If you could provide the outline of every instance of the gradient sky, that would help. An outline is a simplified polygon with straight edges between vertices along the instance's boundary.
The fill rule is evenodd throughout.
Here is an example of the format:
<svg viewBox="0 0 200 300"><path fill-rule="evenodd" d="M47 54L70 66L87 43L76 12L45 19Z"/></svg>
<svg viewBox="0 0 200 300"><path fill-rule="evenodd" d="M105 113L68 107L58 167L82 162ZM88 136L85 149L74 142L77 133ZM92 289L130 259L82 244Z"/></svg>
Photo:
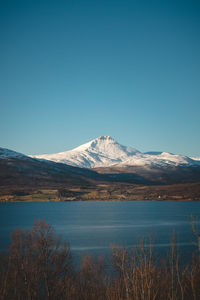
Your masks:
<svg viewBox="0 0 200 300"><path fill-rule="evenodd" d="M200 157L200 1L168 0L135 0L107 1L35 0L0 0L0 146L28 154L52 153L71 149L101 135L110 135L122 144L134 147L141 151L160 150Z"/></svg>

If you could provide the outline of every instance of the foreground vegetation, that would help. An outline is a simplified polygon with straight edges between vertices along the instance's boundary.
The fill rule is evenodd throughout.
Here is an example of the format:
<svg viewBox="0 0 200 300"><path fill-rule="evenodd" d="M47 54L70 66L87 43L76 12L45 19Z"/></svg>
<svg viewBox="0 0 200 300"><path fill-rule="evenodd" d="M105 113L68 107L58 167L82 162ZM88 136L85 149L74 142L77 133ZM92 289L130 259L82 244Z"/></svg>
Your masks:
<svg viewBox="0 0 200 300"><path fill-rule="evenodd" d="M68 244L62 243L60 238L55 235L52 227L43 221L38 221L29 232L25 232L19 229L12 233L12 241L8 252L1 255L0 264L0 300L16 300L14 299L23 300L67 299L74 300L169 300L196 300L200 299L200 258L198 254L191 258L191 263L187 264L180 263L180 255L175 246L174 240L172 241L169 256L162 260L155 257L152 245L147 246L146 242L141 242L139 247L132 249L132 251L116 247L112 248L112 254L111 258L112 264L108 267L102 257L96 259L89 256L84 257L79 268L74 268L70 248ZM198 229L197 224L193 218L193 231L198 238Z"/></svg>

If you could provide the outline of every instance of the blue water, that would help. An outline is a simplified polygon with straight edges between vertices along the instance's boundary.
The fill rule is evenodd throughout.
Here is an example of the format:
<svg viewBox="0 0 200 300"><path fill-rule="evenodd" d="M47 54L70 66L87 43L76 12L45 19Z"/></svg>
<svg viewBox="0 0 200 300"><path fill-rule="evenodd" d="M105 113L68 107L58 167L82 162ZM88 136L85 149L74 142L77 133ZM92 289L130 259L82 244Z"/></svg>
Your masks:
<svg viewBox="0 0 200 300"><path fill-rule="evenodd" d="M107 201L103 202L97 202L69 202L13 203L0 203L0 250L6 250L10 241L10 233L17 228L21 227L26 230L31 228L35 220L43 219L51 224L54 228L56 233L61 234L64 240L69 241L74 256L78 258L87 253L95 255L102 254L106 256L110 253L110 246L113 245L125 246L130 248L136 245L141 238L154 236L155 244L155 248L160 252L169 248L174 230L178 237L177 242L185 253L189 253L193 250L198 248L194 245L195 237L192 232L190 224L190 215L200 218L200 202L167 202L148 201L132 202L111 202Z"/></svg>

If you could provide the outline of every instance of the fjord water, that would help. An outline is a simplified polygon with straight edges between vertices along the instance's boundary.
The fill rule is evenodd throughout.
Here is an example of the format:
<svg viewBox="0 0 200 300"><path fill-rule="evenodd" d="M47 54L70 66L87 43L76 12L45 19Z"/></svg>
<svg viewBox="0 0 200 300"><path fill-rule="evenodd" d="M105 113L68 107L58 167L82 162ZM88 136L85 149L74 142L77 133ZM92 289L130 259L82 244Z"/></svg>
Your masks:
<svg viewBox="0 0 200 300"><path fill-rule="evenodd" d="M57 234L61 234L63 239L70 243L72 252L77 259L87 253L94 255L106 255L110 254L110 245L117 245L130 248L135 246L141 238L153 236L154 238L155 249L160 253L169 249L173 233L174 231L178 237L177 242L186 255L198 248L195 245L195 238L192 232L190 224L190 219L191 215L200 218L200 202L185 202L181 201L177 202L172 201L168 202L149 201L131 202L124 201L122 202L97 201L93 202L71 202L9 203L0 203L0 249L3 251L7 249L10 241L10 233L19 227L25 230L30 229L35 221L41 219L51 224L54 228Z"/></svg>

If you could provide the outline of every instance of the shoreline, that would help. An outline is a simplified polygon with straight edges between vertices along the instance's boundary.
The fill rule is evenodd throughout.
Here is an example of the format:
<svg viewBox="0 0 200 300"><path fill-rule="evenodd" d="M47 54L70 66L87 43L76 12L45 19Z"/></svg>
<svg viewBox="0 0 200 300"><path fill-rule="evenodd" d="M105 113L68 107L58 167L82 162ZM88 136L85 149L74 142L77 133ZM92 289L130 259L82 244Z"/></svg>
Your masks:
<svg viewBox="0 0 200 300"><path fill-rule="evenodd" d="M83 185L79 186L67 185L69 186L51 186L41 187L37 186L33 187L28 187L24 186L18 187L16 186L11 188L7 187L2 187L0 190L0 202L57 202L64 201L62 202L79 201L200 201L200 182L195 183L189 183L169 185L146 185L124 184L122 183L102 184L87 186Z"/></svg>
<svg viewBox="0 0 200 300"><path fill-rule="evenodd" d="M17 200L1 200L0 203L60 203L80 202L200 202L200 199L159 199L140 199L138 200L134 199L130 200L124 199L125 200L119 199L94 199L88 200L90 199L85 200L81 199L69 200L29 200L23 201L25 200L21 200L15 199Z"/></svg>

